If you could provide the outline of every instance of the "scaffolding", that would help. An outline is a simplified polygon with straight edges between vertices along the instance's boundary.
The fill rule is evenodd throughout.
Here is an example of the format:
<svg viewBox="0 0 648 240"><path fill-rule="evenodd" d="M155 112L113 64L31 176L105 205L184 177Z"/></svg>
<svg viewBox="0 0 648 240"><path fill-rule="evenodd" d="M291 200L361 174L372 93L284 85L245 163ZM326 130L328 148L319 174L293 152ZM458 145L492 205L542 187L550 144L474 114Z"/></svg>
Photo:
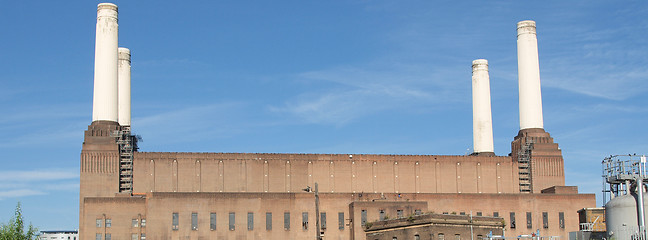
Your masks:
<svg viewBox="0 0 648 240"><path fill-rule="evenodd" d="M130 126L121 126L119 130L115 132L116 142L119 147L119 193L133 193L133 158L134 154L138 149L137 145L139 137L131 134Z"/></svg>
<svg viewBox="0 0 648 240"><path fill-rule="evenodd" d="M518 162L519 178L519 191L522 193L532 193L532 187L531 182L532 184L531 165L532 167L531 160L531 156L534 142L527 138L521 148L518 152L517 158Z"/></svg>

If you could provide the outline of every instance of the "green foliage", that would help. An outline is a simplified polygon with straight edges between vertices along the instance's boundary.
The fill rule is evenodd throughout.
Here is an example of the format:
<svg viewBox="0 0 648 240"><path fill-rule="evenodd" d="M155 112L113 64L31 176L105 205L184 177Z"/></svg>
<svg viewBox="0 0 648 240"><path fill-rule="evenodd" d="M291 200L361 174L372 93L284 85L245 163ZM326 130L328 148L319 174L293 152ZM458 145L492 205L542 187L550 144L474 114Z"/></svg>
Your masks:
<svg viewBox="0 0 648 240"><path fill-rule="evenodd" d="M25 229L20 203L18 203L16 207L15 214L10 220L7 224L2 223L0 226L0 240L28 240L37 239L36 234L38 230L30 223L26 232L24 231Z"/></svg>

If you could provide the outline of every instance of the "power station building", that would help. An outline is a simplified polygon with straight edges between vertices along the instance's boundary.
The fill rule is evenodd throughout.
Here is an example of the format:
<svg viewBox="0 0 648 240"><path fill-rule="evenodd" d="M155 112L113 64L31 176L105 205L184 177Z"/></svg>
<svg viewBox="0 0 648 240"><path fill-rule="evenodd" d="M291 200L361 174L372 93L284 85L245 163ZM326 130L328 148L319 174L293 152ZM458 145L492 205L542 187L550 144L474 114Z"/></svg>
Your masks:
<svg viewBox="0 0 648 240"><path fill-rule="evenodd" d="M564 164L561 151L543 125L536 31L535 21L522 21L517 24L520 110L520 130L511 143L511 155L495 156L493 147L488 62L482 59L473 61L473 87L474 153L470 155L284 154L262 153L224 153L146 152L138 151L137 140L130 132L130 50L118 47L117 5L102 2L98 7L96 35L93 120L85 132L80 161L80 202L79 239L313 239L316 235L315 195L302 189L319 184L319 220L324 239L366 240L365 226L372 221L428 213L502 217L507 237L539 232L543 236L558 236L567 240L568 233L579 229L578 209L595 206L595 194L579 194L576 187L564 186ZM422 234L420 239L437 239L445 233ZM471 240L471 235L447 235Z"/></svg>

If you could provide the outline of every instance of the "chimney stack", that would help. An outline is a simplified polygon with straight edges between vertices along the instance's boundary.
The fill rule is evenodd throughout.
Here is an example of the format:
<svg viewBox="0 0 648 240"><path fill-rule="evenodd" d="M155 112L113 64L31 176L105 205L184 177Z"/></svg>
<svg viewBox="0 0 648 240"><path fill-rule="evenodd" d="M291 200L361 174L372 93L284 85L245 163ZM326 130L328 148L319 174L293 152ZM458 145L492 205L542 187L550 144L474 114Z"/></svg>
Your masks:
<svg viewBox="0 0 648 240"><path fill-rule="evenodd" d="M124 126L131 126L131 56L129 48L123 48L119 47L118 50L118 113L118 119L119 125Z"/></svg>
<svg viewBox="0 0 648 240"><path fill-rule="evenodd" d="M519 100L520 122L520 130L531 129L543 129L543 123L542 104L538 54L536 30L536 23L530 20L522 21L517 24L518 67L519 85Z"/></svg>
<svg viewBox="0 0 648 240"><path fill-rule="evenodd" d="M118 25L118 9L116 5L111 3L100 3L97 8L96 40L95 51L94 87L93 102L93 122L98 121L107 121L118 122Z"/></svg>
<svg viewBox="0 0 648 240"><path fill-rule="evenodd" d="M491 107L490 88L488 68L488 61L485 59L477 59L472 62L472 82L473 104L473 144L474 154L481 154L494 155L493 135L492 124Z"/></svg>

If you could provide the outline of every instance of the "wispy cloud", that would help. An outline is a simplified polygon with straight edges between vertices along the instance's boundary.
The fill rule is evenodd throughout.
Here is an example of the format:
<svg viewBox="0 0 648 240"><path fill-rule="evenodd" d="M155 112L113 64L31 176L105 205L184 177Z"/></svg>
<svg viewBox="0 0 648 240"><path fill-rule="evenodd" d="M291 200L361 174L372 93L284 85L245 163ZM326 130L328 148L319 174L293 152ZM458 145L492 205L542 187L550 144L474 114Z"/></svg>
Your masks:
<svg viewBox="0 0 648 240"><path fill-rule="evenodd" d="M74 168L75 169L44 169L22 170L10 170L0 171L0 200L8 198L16 198L33 196L38 195L46 195L56 191L78 191L79 187L79 174L78 169Z"/></svg>
<svg viewBox="0 0 648 240"><path fill-rule="evenodd" d="M441 69L427 68L419 66L395 64L382 64L359 67L342 67L326 70L301 73L296 76L296 80L305 82L322 81L331 83L328 88L305 92L279 106L269 106L270 111L277 113L287 113L298 117L307 123L330 124L338 125L347 123L357 118L383 111L414 106L432 106L439 103L450 104L461 102L466 102L466 98L457 98L456 96L469 94L465 86L469 86L470 75L464 77L468 80L462 82L455 80L461 75L461 71L453 71L449 69Z"/></svg>

